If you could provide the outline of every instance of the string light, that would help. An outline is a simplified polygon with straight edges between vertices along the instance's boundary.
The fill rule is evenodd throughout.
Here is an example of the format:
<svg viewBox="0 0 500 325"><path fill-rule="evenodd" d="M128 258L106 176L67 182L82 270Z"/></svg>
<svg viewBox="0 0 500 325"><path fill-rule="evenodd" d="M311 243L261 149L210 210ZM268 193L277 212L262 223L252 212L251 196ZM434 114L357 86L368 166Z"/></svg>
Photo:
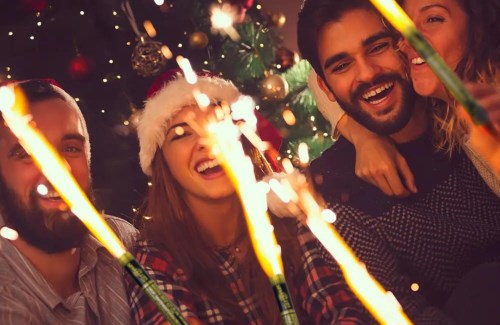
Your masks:
<svg viewBox="0 0 500 325"><path fill-rule="evenodd" d="M102 108L101 113L105 113L105 110L103 109Z"/></svg>
<svg viewBox="0 0 500 325"><path fill-rule="evenodd" d="M76 102L79 102L80 100L77 96L75 99Z"/></svg>
<svg viewBox="0 0 500 325"><path fill-rule="evenodd" d="M162 6L164 4L164 0L154 0L154 3L159 6Z"/></svg>
<svg viewBox="0 0 500 325"><path fill-rule="evenodd" d="M256 9L261 10L262 8L263 7L259 4L257 4L256 7Z"/></svg>
<svg viewBox="0 0 500 325"><path fill-rule="evenodd" d="M122 123L126 126L127 126L131 123L127 120L126 120Z"/></svg>
<svg viewBox="0 0 500 325"><path fill-rule="evenodd" d="M41 20L40 22L39 20L37 23L37 26L41 26L42 24Z"/></svg>
<svg viewBox="0 0 500 325"><path fill-rule="evenodd" d="M178 46L178 48L182 48L183 47L182 43L179 43Z"/></svg>
<svg viewBox="0 0 500 325"><path fill-rule="evenodd" d="M116 31L117 30L120 28L119 25L115 25L114 27Z"/></svg>
<svg viewBox="0 0 500 325"><path fill-rule="evenodd" d="M149 20L147 20L143 22L143 24L144 28L149 37L153 38L157 36L157 34L156 30L153 25L151 21Z"/></svg>
<svg viewBox="0 0 500 325"><path fill-rule="evenodd" d="M30 39L33 40L36 38L32 35L31 37L30 35Z"/></svg>
<svg viewBox="0 0 500 325"><path fill-rule="evenodd" d="M83 15L81 16L85 15L85 13L82 9L82 11L80 11L80 15Z"/></svg>
<svg viewBox="0 0 500 325"><path fill-rule="evenodd" d="M107 83L108 81L109 80L105 78L101 80L104 82L102 83Z"/></svg>
<svg viewBox="0 0 500 325"><path fill-rule="evenodd" d="M10 36L13 36L14 33L11 31L7 34Z"/></svg>
<svg viewBox="0 0 500 325"><path fill-rule="evenodd" d="M170 59L173 57L173 53L171 51L168 46L164 45L161 48L161 52L165 58Z"/></svg>
<svg viewBox="0 0 500 325"><path fill-rule="evenodd" d="M113 10L112 14L114 15L112 16L117 16L117 12Z"/></svg>
<svg viewBox="0 0 500 325"><path fill-rule="evenodd" d="M419 289L419 285L416 283L412 283L410 288L411 288L412 291L417 292Z"/></svg>
<svg viewBox="0 0 500 325"><path fill-rule="evenodd" d="M115 63L114 62L111 58L108 62L111 64Z"/></svg>

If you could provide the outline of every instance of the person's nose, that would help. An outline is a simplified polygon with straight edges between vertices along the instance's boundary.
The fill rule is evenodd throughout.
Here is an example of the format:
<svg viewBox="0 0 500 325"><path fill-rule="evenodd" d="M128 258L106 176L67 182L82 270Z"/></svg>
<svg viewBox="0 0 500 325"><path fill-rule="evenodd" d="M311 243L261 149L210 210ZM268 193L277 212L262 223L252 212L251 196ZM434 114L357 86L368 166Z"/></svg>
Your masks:
<svg viewBox="0 0 500 325"><path fill-rule="evenodd" d="M381 71L381 67L375 62L373 62L369 60L361 60L358 64L357 79L358 83L371 83L377 75L379 75Z"/></svg>

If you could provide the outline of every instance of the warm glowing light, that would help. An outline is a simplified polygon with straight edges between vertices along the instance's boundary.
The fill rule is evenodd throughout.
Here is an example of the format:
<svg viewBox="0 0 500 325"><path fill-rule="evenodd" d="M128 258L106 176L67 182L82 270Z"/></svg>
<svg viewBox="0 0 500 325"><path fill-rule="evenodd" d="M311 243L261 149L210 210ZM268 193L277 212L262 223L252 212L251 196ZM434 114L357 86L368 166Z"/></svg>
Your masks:
<svg viewBox="0 0 500 325"><path fill-rule="evenodd" d="M12 89L9 87L5 86L0 88L0 109L12 109L15 103L15 95Z"/></svg>
<svg viewBox="0 0 500 325"><path fill-rule="evenodd" d="M75 98L75 101L78 102L81 100L79 98Z"/></svg>
<svg viewBox="0 0 500 325"><path fill-rule="evenodd" d="M173 57L173 53L171 51L168 46L164 45L161 48L161 52L165 58L170 59Z"/></svg>
<svg viewBox="0 0 500 325"><path fill-rule="evenodd" d="M118 12L114 11L112 12L113 16L116 16L118 14L116 13Z"/></svg>
<svg viewBox="0 0 500 325"><path fill-rule="evenodd" d="M114 27L116 31L117 30L120 28L119 25L115 25Z"/></svg>
<svg viewBox="0 0 500 325"><path fill-rule="evenodd" d="M174 130L175 134L181 136L185 133L184 127L180 126L177 126Z"/></svg>
<svg viewBox="0 0 500 325"><path fill-rule="evenodd" d="M13 32L11 30L8 34L9 36L13 36Z"/></svg>
<svg viewBox="0 0 500 325"><path fill-rule="evenodd" d="M284 109L282 115L284 120L287 125L292 126L296 124L296 118L295 116L291 110L287 108L288 109Z"/></svg>
<svg viewBox="0 0 500 325"><path fill-rule="evenodd" d="M307 144L302 142L302 143L299 144L298 149L299 160L302 165L307 165L309 162L309 149L307 145Z"/></svg>
<svg viewBox="0 0 500 325"><path fill-rule="evenodd" d="M41 26L42 24L41 20L40 22L39 20L37 23L37 26Z"/></svg>
<svg viewBox="0 0 500 325"><path fill-rule="evenodd" d="M108 81L108 79L104 78L102 79L103 83L107 83Z"/></svg>
<svg viewBox="0 0 500 325"><path fill-rule="evenodd" d="M152 182L148 182L147 185L150 187L153 185Z"/></svg>
<svg viewBox="0 0 500 325"><path fill-rule="evenodd" d="M411 286L411 290L415 292L416 292L420 289L418 284L416 283L412 283Z"/></svg>
<svg viewBox="0 0 500 325"><path fill-rule="evenodd" d="M102 108L101 113L105 113L105 110L103 109Z"/></svg>
<svg viewBox="0 0 500 325"><path fill-rule="evenodd" d="M33 36L34 35L30 36L30 40L34 40L36 38Z"/></svg>
<svg viewBox="0 0 500 325"><path fill-rule="evenodd" d="M115 63L114 62L114 60L110 59L108 62L111 64Z"/></svg>
<svg viewBox="0 0 500 325"><path fill-rule="evenodd" d="M85 13L82 9L82 11L80 11L80 15L83 15L81 16L85 15Z"/></svg>
<svg viewBox="0 0 500 325"><path fill-rule="evenodd" d="M126 126L127 126L131 123L127 120L126 120L122 123Z"/></svg>
<svg viewBox="0 0 500 325"><path fill-rule="evenodd" d="M47 186L44 184L39 184L36 189L36 190L41 196L45 196L47 195L49 191Z"/></svg>
<svg viewBox="0 0 500 325"><path fill-rule="evenodd" d="M190 61L188 59L181 56L177 56L176 60L178 65L182 70L186 80L188 83L193 85L196 84L197 80L197 76L193 69L192 68Z"/></svg>
<svg viewBox="0 0 500 325"><path fill-rule="evenodd" d="M213 6L211 12L211 16L212 32L221 32L227 34L234 41L239 40L239 34L233 26L235 20L237 16L237 11L236 7L226 3L219 6Z"/></svg>
<svg viewBox="0 0 500 325"><path fill-rule="evenodd" d="M18 239L19 237L17 231L6 226L2 226L4 227L0 228L0 236L6 239L13 241Z"/></svg>
<svg viewBox="0 0 500 325"><path fill-rule="evenodd" d="M145 20L143 24L144 28L145 29L147 34L152 38L156 37L157 33L155 28L150 20Z"/></svg>
<svg viewBox="0 0 500 325"><path fill-rule="evenodd" d="M162 6L164 4L164 0L154 0L155 4L159 6Z"/></svg>
<svg viewBox="0 0 500 325"><path fill-rule="evenodd" d="M410 29L415 28L414 24L408 16L398 4L393 0L370 0L375 7L383 14L396 29L404 34Z"/></svg>

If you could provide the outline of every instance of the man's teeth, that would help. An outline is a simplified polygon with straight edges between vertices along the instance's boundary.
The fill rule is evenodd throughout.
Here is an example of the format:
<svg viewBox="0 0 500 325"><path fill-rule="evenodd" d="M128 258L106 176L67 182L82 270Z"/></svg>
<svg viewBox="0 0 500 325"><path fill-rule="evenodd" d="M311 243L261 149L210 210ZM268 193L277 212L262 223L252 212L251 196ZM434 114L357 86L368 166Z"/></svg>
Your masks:
<svg viewBox="0 0 500 325"><path fill-rule="evenodd" d="M49 191L47 194L43 195L40 195L44 198L49 199L59 199L61 198L58 192L54 191Z"/></svg>
<svg viewBox="0 0 500 325"><path fill-rule="evenodd" d="M424 61L421 57L416 57L418 58L413 58L411 61L412 64L415 65L419 65L425 63L425 59Z"/></svg>
<svg viewBox="0 0 500 325"><path fill-rule="evenodd" d="M213 168L220 165L218 161L214 160L210 160L202 163L197 167L197 172L201 173L210 168Z"/></svg>
<svg viewBox="0 0 500 325"><path fill-rule="evenodd" d="M367 92L362 95L363 99L368 100L372 97L382 92L383 91L392 87L394 83L392 82L388 82L373 90Z"/></svg>

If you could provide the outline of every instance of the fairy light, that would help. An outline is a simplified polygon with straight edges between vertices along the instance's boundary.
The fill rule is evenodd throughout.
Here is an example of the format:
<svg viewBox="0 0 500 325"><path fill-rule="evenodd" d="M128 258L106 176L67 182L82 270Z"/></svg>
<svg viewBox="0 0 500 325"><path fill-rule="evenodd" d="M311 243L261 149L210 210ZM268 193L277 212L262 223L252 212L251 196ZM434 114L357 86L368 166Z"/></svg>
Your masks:
<svg viewBox="0 0 500 325"><path fill-rule="evenodd" d="M197 76L193 69L192 68L190 61L188 59L181 56L176 56L176 61L179 66L182 70L184 74L185 78L188 83L193 85L196 84L197 80Z"/></svg>
<svg viewBox="0 0 500 325"><path fill-rule="evenodd" d="M119 25L115 25L114 28L116 30L118 30L120 28Z"/></svg>
<svg viewBox="0 0 500 325"><path fill-rule="evenodd" d="M168 59L172 59L173 55L173 54L169 48L168 46L164 45L162 45L160 50L164 57Z"/></svg>
<svg viewBox="0 0 500 325"><path fill-rule="evenodd" d="M182 48L183 46L183 44L182 43L178 43L177 47L178 45L178 48Z"/></svg>
<svg viewBox="0 0 500 325"><path fill-rule="evenodd" d="M124 123L123 124L126 126L127 126L131 123L127 120L126 120L122 122Z"/></svg>
<svg viewBox="0 0 500 325"><path fill-rule="evenodd" d="M79 102L80 100L77 96L75 99L76 102Z"/></svg>
<svg viewBox="0 0 500 325"><path fill-rule="evenodd" d="M287 125L292 126L296 124L296 118L295 116L291 110L287 108L288 109L283 110L282 115L284 120Z"/></svg>
<svg viewBox="0 0 500 325"><path fill-rule="evenodd" d="M308 147L306 143L303 142L299 144L298 149L299 160L301 165L304 166L306 166L309 162L309 151Z"/></svg>
<svg viewBox="0 0 500 325"><path fill-rule="evenodd" d="M102 81L103 83L107 83L108 81L108 79L107 78L103 78Z"/></svg>
<svg viewBox="0 0 500 325"><path fill-rule="evenodd" d="M153 185L152 182L148 182L147 184L149 188L150 187Z"/></svg>
<svg viewBox="0 0 500 325"><path fill-rule="evenodd" d="M418 284L419 283L412 283L410 287L413 292L417 292L420 288Z"/></svg>
<svg viewBox="0 0 500 325"><path fill-rule="evenodd" d="M150 20L147 20L143 22L143 24L144 28L149 37L153 38L157 36L157 32L155 28Z"/></svg>
<svg viewBox="0 0 500 325"><path fill-rule="evenodd" d="M28 38L30 38L30 40L34 40L36 38L32 35Z"/></svg>
<svg viewBox="0 0 500 325"><path fill-rule="evenodd" d="M42 24L41 20L40 22L39 20L37 23L37 27L38 25L40 27Z"/></svg>
<svg viewBox="0 0 500 325"><path fill-rule="evenodd" d="M11 31L9 32L8 33L9 36L13 36L14 33Z"/></svg>
<svg viewBox="0 0 500 325"><path fill-rule="evenodd" d="M159 6L162 6L164 4L164 0L154 0L154 3Z"/></svg>
<svg viewBox="0 0 500 325"><path fill-rule="evenodd" d="M79 12L81 16L85 15L85 12L83 10Z"/></svg>
<svg viewBox="0 0 500 325"><path fill-rule="evenodd" d="M115 61L111 59L107 62L110 64L113 64L114 62Z"/></svg>
<svg viewBox="0 0 500 325"><path fill-rule="evenodd" d="M18 239L19 237L18 232L6 226L2 226L4 227L0 228L0 236L6 239L13 241Z"/></svg>

